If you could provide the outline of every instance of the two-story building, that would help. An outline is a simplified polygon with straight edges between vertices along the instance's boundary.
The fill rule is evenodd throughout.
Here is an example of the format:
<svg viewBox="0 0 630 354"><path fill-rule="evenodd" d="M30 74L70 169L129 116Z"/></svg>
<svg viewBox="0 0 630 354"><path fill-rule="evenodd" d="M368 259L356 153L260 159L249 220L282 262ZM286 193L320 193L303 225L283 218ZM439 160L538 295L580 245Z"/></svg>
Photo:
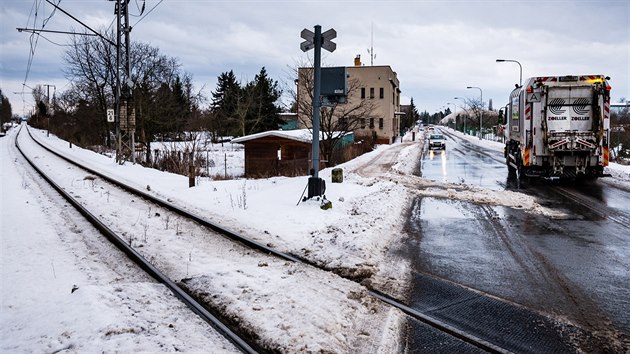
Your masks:
<svg viewBox="0 0 630 354"><path fill-rule="evenodd" d="M400 84L396 74L390 66L362 66L360 56L356 56L354 66L346 67L348 93L346 102L338 105L346 105L342 111L346 112L352 111L352 107L361 107L355 111L360 112L358 116L351 116L354 135L358 137L370 137L378 144L387 144L395 142L400 133L400 92ZM312 68L298 68L298 101L307 103L298 105L298 119L301 128L311 128L312 111L304 107L312 107L309 103L312 98ZM341 119L349 119L345 117Z"/></svg>

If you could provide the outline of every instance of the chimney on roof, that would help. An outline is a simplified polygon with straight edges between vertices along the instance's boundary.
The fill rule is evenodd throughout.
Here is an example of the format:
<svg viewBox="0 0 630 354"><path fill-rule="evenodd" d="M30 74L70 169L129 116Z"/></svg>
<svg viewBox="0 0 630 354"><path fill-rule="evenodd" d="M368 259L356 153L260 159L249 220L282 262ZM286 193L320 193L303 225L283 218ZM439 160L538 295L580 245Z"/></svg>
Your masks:
<svg viewBox="0 0 630 354"><path fill-rule="evenodd" d="M361 66L361 63L360 54L359 54L355 57L354 61L354 65L357 66Z"/></svg>

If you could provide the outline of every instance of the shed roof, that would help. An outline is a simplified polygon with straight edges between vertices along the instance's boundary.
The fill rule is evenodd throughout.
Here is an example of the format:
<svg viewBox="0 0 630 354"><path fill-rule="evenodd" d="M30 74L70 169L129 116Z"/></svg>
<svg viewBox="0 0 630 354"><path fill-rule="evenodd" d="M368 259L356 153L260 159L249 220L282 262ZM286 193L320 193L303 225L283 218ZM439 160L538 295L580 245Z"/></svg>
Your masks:
<svg viewBox="0 0 630 354"><path fill-rule="evenodd" d="M298 130L289 130L285 131L281 130L272 130L236 138L231 140L231 142L236 143L242 143L253 140L265 137L279 137L306 143L312 143L312 133L307 129L300 129Z"/></svg>
<svg viewBox="0 0 630 354"><path fill-rule="evenodd" d="M265 137L278 137L305 143L312 143L312 132L308 129L298 129L296 130L272 130L245 136L236 138L231 140L231 142L236 143L242 143L253 140ZM320 132L320 140L322 140L323 136L322 132ZM339 135L344 134L341 132L337 132Z"/></svg>

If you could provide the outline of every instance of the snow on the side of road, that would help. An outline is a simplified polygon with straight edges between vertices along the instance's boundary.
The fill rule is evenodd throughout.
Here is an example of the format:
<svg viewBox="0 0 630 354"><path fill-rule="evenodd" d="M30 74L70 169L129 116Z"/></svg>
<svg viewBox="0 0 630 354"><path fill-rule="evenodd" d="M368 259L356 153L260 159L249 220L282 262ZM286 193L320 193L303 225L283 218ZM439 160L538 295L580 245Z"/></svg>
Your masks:
<svg viewBox="0 0 630 354"><path fill-rule="evenodd" d="M121 253L106 265L98 255L100 246L92 239L100 237L86 223L76 223L60 201L53 202L40 188L39 182L26 170L12 145L17 129L12 129L7 136L0 139L0 179L2 183L0 190L1 269L0 352L124 352L191 351L203 348L209 351L236 352L232 345L193 314L164 287L146 276L139 276L136 268L127 262L120 262Z"/></svg>

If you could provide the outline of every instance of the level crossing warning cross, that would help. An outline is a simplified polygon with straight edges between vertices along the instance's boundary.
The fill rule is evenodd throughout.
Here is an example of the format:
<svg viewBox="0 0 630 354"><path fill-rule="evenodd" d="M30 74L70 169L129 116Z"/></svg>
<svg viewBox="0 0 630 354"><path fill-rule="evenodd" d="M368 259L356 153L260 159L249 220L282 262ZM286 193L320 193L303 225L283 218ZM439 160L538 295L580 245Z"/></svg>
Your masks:
<svg viewBox="0 0 630 354"><path fill-rule="evenodd" d="M336 38L337 34L334 29L329 29L321 34L321 48L325 49L330 52L335 51L336 47L336 43L332 42L332 39ZM307 29L303 29L301 33L301 38L306 40L300 44L300 47L303 52L306 52L311 49L315 48L315 33Z"/></svg>

